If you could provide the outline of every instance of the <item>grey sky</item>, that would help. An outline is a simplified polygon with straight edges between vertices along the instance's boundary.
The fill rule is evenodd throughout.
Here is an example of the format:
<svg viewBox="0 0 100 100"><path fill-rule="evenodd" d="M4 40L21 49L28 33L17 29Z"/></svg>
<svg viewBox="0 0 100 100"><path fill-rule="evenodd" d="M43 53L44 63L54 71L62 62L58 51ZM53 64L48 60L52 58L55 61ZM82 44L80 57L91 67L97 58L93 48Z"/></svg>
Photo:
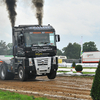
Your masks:
<svg viewBox="0 0 100 100"><path fill-rule="evenodd" d="M59 43L57 43L59 49L63 49L62 48L67 46L69 42L74 43L74 42L79 43L80 43L81 39L81 35L83 38L83 43L85 42L94 41L96 44L98 49L100 50L99 42L100 32L100 0L45 0L44 7L43 23L44 25L51 24L55 29L57 34L60 34L61 38L61 42ZM16 25L25 24L38 24L38 22L35 16L35 10L32 9L31 0L29 3L28 1L30 0L18 0L17 5L17 10L16 8L17 14L16 21ZM7 42L7 43L12 41L12 31L10 22L8 17L8 13L5 5L1 5L0 8L0 40L3 40ZM23 1L25 2L22 2Z"/></svg>

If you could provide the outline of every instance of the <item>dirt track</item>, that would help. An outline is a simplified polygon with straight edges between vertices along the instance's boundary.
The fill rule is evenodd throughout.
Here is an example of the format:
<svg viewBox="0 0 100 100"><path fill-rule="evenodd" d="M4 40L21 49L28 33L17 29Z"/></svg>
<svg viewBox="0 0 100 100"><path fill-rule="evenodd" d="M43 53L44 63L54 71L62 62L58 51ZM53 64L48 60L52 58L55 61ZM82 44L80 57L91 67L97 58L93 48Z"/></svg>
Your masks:
<svg viewBox="0 0 100 100"><path fill-rule="evenodd" d="M90 96L90 92L93 80L92 78L87 78L71 77L58 77L57 75L56 79L52 80L50 80L45 76L42 77L37 77L36 80L29 80L25 82L21 82L17 79L12 80L8 80L4 81L0 80L0 88L5 89L3 90L8 89L8 90L12 89L14 89L10 91L15 91L24 93L38 96L42 96L51 98L55 98L61 100L82 100L86 99L88 100L92 100Z"/></svg>

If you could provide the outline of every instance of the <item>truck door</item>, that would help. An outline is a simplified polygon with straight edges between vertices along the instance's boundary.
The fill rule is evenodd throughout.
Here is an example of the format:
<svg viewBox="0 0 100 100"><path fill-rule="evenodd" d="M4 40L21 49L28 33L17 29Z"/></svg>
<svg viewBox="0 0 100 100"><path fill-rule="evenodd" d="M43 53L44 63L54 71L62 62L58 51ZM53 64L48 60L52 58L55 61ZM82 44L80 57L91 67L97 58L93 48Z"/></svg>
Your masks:
<svg viewBox="0 0 100 100"><path fill-rule="evenodd" d="M17 56L21 56L21 57L25 56L24 47L24 37L22 33L18 35L18 47L16 48L17 50Z"/></svg>

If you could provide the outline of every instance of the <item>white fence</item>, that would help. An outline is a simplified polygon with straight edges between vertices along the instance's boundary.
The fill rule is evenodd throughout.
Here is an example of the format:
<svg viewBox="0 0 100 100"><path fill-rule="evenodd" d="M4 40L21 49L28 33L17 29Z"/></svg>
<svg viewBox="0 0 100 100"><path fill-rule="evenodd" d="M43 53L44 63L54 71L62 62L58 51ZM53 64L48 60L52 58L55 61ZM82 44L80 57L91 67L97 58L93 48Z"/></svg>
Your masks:
<svg viewBox="0 0 100 100"><path fill-rule="evenodd" d="M98 65L98 63L76 63L76 65L82 65L82 67L97 67ZM63 63L59 63L58 66L61 67L72 67L72 63L68 63L64 62Z"/></svg>

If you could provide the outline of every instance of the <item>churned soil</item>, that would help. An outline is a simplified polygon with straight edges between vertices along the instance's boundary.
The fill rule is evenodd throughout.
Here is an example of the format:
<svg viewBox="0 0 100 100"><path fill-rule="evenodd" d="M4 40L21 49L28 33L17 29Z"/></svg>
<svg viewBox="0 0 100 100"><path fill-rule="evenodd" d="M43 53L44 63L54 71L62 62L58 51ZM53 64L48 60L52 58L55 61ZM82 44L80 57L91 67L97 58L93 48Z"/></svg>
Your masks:
<svg viewBox="0 0 100 100"><path fill-rule="evenodd" d="M58 76L54 79L53 80L49 80L46 76L40 76L38 77L34 80L28 80L23 82L19 81L20 80L16 78L13 80L1 80L0 78L0 89L3 90L7 90L17 92L19 92L23 94L38 96L43 97L51 98L55 100L55 99L58 100L92 100L90 95L90 91L92 86L93 78L76 77L68 76Z"/></svg>

